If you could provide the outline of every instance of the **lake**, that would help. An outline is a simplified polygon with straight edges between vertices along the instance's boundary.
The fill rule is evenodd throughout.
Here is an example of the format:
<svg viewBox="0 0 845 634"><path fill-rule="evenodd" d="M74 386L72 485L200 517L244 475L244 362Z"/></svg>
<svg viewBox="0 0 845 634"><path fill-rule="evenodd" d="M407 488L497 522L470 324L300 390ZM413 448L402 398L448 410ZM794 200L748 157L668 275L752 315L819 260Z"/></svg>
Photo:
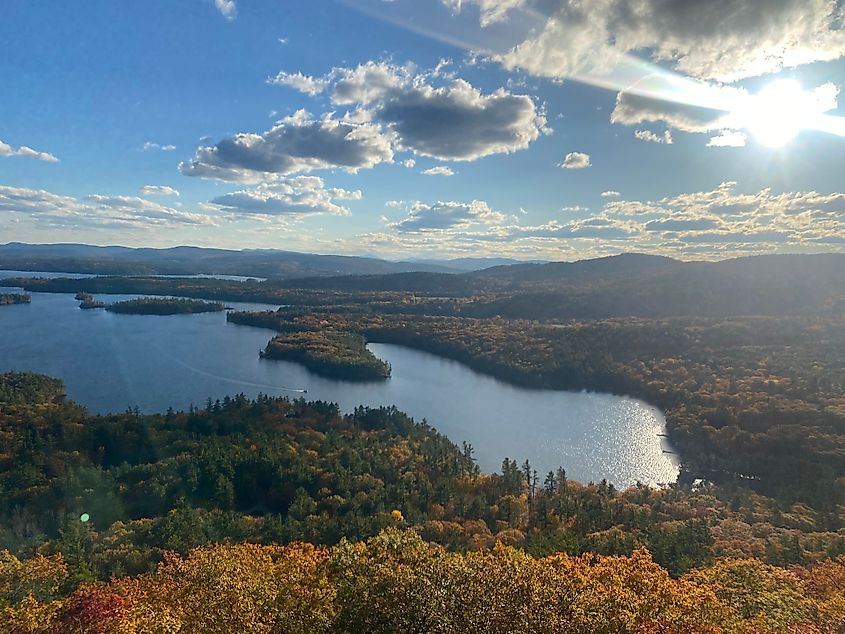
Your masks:
<svg viewBox="0 0 845 634"><path fill-rule="evenodd" d="M540 475L563 465L570 477L584 482L605 479L622 488L640 481L651 484L675 481L679 464L660 436L666 423L660 411L634 399L602 394L526 389L478 373L457 362L395 345L370 344L371 351L391 364L394 375L386 382L354 383L318 377L296 363L259 359L258 353L272 336L272 331L227 323L225 313L166 316L119 315L99 310L80 310L72 295L33 293L31 305L0 306L0 371L31 370L64 379L69 397L98 414L137 408L149 413L204 405L208 397L217 398L242 392L251 397L260 393L334 401L346 412L358 405L395 405L419 420L423 418L456 443L471 442L482 470L498 471L505 456L522 462L527 457ZM267 305L235 303L229 305L240 310L266 310ZM117 301L135 296L107 296L96 297L105 301Z"/></svg>

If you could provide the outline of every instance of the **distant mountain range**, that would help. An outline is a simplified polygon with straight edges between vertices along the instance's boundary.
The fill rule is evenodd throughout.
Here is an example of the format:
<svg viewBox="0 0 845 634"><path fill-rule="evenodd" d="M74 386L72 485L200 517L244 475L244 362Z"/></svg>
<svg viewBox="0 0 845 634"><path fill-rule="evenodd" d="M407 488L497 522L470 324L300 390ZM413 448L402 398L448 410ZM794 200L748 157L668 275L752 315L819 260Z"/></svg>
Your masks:
<svg viewBox="0 0 845 634"><path fill-rule="evenodd" d="M27 244L14 242L0 246L0 269L12 270L89 273L113 275L232 275L282 279L350 275L374 275L411 272L428 272L461 273L520 261L504 258L462 258L451 260L413 260L396 262L370 257L311 254L279 250L232 250L192 247L178 247L162 249L109 246L104 247L79 244Z"/></svg>
<svg viewBox="0 0 845 634"><path fill-rule="evenodd" d="M138 249L67 244L35 245L13 243L0 246L0 270L56 271L118 275L239 275L273 279L277 287L369 291L411 292L442 297L475 297L473 302L460 306L460 313L467 316L542 319L581 319L630 316L650 317L803 314L824 312L840 314L845 308L845 254L751 256L715 262L685 262L666 257L641 254L629 254L572 262L511 263L506 259L460 259L438 264L434 261L392 262L375 258L308 254L274 250L234 251L188 247L165 249Z"/></svg>
<svg viewBox="0 0 845 634"><path fill-rule="evenodd" d="M423 264L435 266L445 266L453 269L470 272L489 268L521 264L532 264L545 263L545 260L535 260L527 261L510 258L493 257L483 258L474 258L466 257L443 260L431 259L409 259L408 262L416 264Z"/></svg>
<svg viewBox="0 0 845 634"><path fill-rule="evenodd" d="M763 315L845 313L845 254L752 256L715 262L685 262L666 257L638 254L623 254L616 256L571 262L524 263L492 267L467 273L411 272L383 275L362 275L287 280L282 283L285 287L332 289L344 291L401 291L445 297L475 297L473 302L459 305L460 314L467 316L539 319L583 319L633 316L637 317Z"/></svg>

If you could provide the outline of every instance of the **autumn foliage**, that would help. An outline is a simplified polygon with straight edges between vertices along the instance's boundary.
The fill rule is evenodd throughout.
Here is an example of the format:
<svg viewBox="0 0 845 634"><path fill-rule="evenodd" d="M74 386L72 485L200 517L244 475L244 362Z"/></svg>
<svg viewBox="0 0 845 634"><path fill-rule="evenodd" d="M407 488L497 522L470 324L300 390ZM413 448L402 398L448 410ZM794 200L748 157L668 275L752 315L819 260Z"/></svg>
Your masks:
<svg viewBox="0 0 845 634"><path fill-rule="evenodd" d="M631 556L555 555L539 559L501 543L488 550L456 553L426 542L411 530L388 529L366 542L343 542L330 549L298 543L285 546L221 545L197 548L184 557L170 553L152 574L116 579L106 584L83 584L65 598L55 593L66 571L60 558L37 557L23 562L7 554L0 559L0 633L5 634L79 634L188 633L227 634L231 632L313 634L376 632L605 634L628 633L773 633L777 632L836 633L845 625L845 556L805 569L786 570L747 559L722 559L677 579L653 561L647 550L637 550Z"/></svg>

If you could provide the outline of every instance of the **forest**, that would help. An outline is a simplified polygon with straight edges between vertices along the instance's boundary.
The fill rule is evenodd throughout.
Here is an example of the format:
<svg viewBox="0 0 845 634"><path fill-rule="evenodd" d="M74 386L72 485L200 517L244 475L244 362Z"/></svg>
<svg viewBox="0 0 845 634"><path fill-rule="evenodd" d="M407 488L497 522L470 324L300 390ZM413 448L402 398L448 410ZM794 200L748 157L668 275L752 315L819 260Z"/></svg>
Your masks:
<svg viewBox="0 0 845 634"><path fill-rule="evenodd" d="M523 632L835 632L845 624L845 534L827 529L825 516L802 503L788 505L739 485L722 488L704 484L618 490L606 482L583 484L568 479L564 469L538 475L527 461L504 458L501 473L480 473L469 444L458 448L424 422L415 422L394 408L360 408L345 416L331 403L264 397L252 400L236 395L188 411L146 416L135 412L93 417L75 403L55 401L62 383L39 375L3 375L0 379L0 566L0 632L125 631L230 632L234 626L245 631L358 632L362 631Z"/></svg>
<svg viewBox="0 0 845 634"><path fill-rule="evenodd" d="M284 332L329 330L359 333L369 341L405 345L459 361L505 380L533 387L596 390L636 396L660 407L667 415L667 432L683 459L682 480L704 478L721 484L744 481L766 495L792 502L801 501L826 512L833 529L845 526L842 509L845 504L845 320L841 317L740 317L729 319L638 319L583 321L554 324L526 321L386 314L356 311L353 307L339 307L335 310L286 308L268 312L229 314L230 321Z"/></svg>
<svg viewBox="0 0 845 634"><path fill-rule="evenodd" d="M323 331L305 331L280 334L269 341L263 354L264 358L292 361L300 363L313 372L327 377L349 380L371 381L389 378L391 371L389 364L379 359L366 348L366 342L363 336L355 333L321 330Z"/></svg>
<svg viewBox="0 0 845 634"><path fill-rule="evenodd" d="M27 294L0 293L0 306L6 305L25 304L31 303L31 296Z"/></svg>
<svg viewBox="0 0 845 634"><path fill-rule="evenodd" d="M737 316L838 315L845 307L845 256L836 254L759 256L714 262L687 262L639 254L622 255L583 261L501 266L462 274L422 271L386 274L237 281L212 279L139 277L96 277L84 279L37 279L19 278L0 280L0 285L21 287L30 292L74 292L172 295L226 301L244 301L306 306L343 304L375 307L379 312L553 321L576 319L696 317L724 318Z"/></svg>
<svg viewBox="0 0 845 634"><path fill-rule="evenodd" d="M285 306L274 311L228 313L230 323L268 328L267 357L299 361L316 372L353 379L389 376L389 368L367 350L367 342L396 343L437 354L513 383L538 388L604 391L641 398L665 411L669 438L683 461L678 483L661 489L641 485L622 491L610 484L569 481L564 468L538 475L525 456L504 456L500 473L479 473L471 446L457 447L423 421L414 421L394 408L360 409L344 416L332 403L234 395L183 411L145 416L136 411L95 417L59 397L64 389L44 377L12 375L0 383L0 548L6 548L2 579L32 579L31 592L0 591L0 608L36 622L28 631L61 631L67 622L107 614L122 631L144 631L143 619L168 615L161 631L231 631L219 623L235 623L246 631L438 631L707 632L839 632L845 625L842 571L845 563L845 298L838 258L751 258L699 267L642 256L589 262L519 265L460 275L426 273L258 282L196 279L108 278L6 281L31 291L175 295L213 301L256 301ZM200 592L192 578L212 571L226 579L229 596L207 623L169 598ZM475 585L479 565L504 584L501 594L488 594ZM277 564L308 572L279 581ZM294 610L284 597L297 594L315 599ZM590 602L592 586L616 612ZM471 610L443 602L457 597ZM247 615L231 606L256 605Z"/></svg>
<svg viewBox="0 0 845 634"><path fill-rule="evenodd" d="M107 304L106 303L95 299L90 293L82 292L78 292L75 296L76 301L80 301L79 308L85 310L91 310L103 308L106 308Z"/></svg>
<svg viewBox="0 0 845 634"><path fill-rule="evenodd" d="M224 304L216 302L208 302L200 300L168 297L142 297L109 304L105 307L107 311L122 314L155 315L169 315L220 312L226 309Z"/></svg>

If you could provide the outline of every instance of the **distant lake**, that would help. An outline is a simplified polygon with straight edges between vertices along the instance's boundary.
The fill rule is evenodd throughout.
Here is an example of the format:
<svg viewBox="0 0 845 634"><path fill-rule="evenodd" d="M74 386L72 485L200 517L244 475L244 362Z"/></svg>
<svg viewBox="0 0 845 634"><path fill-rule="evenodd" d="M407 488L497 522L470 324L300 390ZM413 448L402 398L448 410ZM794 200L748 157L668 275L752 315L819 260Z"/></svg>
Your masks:
<svg viewBox="0 0 845 634"><path fill-rule="evenodd" d="M519 388L478 373L457 362L395 345L371 344L371 351L392 365L393 377L385 382L359 384L322 378L293 363L259 359L258 353L272 336L272 331L227 323L225 313L167 316L120 315L98 310L80 310L72 295L32 293L32 304L0 307L0 371L32 370L64 379L69 397L97 413L119 412L136 406L146 413L204 405L208 397L217 398L242 392L251 397L261 393L337 402L345 412L359 405L395 405L419 420L423 418L458 445L464 440L472 444L482 470L498 471L505 456L522 462L527 457L542 478L547 471L563 466L571 478L586 482L606 479L618 486L675 481L679 469L673 455L663 453L665 420L658 410L634 399L608 395ZM267 305L233 303L237 310L265 310ZM136 296L97 296L108 302Z"/></svg>

